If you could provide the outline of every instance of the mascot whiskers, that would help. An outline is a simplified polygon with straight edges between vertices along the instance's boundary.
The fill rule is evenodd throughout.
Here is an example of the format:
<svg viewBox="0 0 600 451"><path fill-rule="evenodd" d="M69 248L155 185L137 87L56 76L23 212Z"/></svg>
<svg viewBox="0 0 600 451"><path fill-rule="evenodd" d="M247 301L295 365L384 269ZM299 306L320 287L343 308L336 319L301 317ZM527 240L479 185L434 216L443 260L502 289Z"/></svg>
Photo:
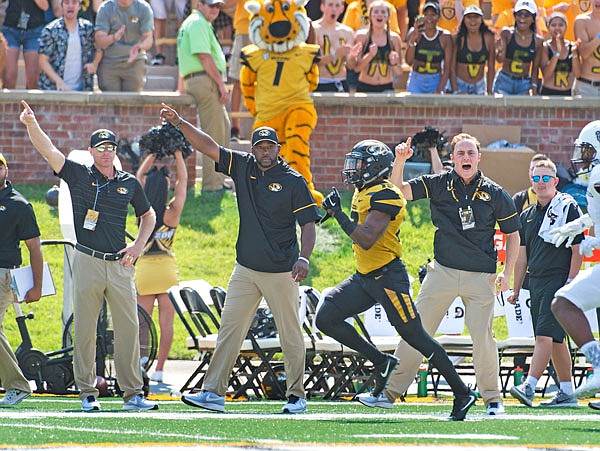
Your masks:
<svg viewBox="0 0 600 451"><path fill-rule="evenodd" d="M253 43L242 50L242 70L240 76L240 82L245 106L255 118L254 127L269 126L276 130L281 146L280 156L305 178L316 202L320 206L324 196L314 188L310 166L309 139L318 119L310 93L318 86L318 76L319 46L305 43L311 26L304 7L308 0L250 0L245 3L245 8L250 14L249 38Z"/></svg>

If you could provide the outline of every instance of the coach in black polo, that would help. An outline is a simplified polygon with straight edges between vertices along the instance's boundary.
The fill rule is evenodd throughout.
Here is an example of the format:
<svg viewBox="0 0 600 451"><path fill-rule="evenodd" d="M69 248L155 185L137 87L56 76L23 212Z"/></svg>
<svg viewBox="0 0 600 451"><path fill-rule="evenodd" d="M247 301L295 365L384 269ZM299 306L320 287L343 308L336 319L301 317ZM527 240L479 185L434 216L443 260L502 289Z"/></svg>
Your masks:
<svg viewBox="0 0 600 451"><path fill-rule="evenodd" d="M396 147L396 160L391 179L402 191L407 200L430 199L431 219L436 228L434 240L434 260L428 266L427 273L415 302L427 333L434 334L452 302L457 296L461 297L466 309L465 321L473 341L473 360L476 376L477 387L486 405L488 415L496 415L504 413L498 385L498 354L492 327L495 288L507 290L518 252L520 223L513 200L504 189L482 174L477 168L481 157L479 141L474 136L463 133L453 137L451 158L454 164L453 170L447 173L423 176L403 182L404 163L412 154L409 141ZM403 394L413 380L422 357L402 340L395 352L401 361L389 381L385 394L390 400ZM496 276L496 254L494 239L496 222L507 237L506 262L504 270Z"/></svg>
<svg viewBox="0 0 600 451"><path fill-rule="evenodd" d="M163 104L160 117L179 127L192 146L215 161L219 171L231 176L235 183L240 220L236 251L236 264L230 279L216 347L204 380L202 393L184 395L182 399L186 404L216 411L224 411L224 397L235 361L261 299L264 296L275 319L284 355L288 401L283 408L283 413L300 413L305 411L306 403L303 383L305 349L298 311L298 282L305 280L309 270L309 259L315 243L315 222L319 217L318 209L303 177L278 158L280 144L274 129L267 127L256 128L252 136L252 153L239 152L221 147L209 136L180 117L176 111ZM299 249L296 233L296 223L300 224L301 236Z"/></svg>
<svg viewBox="0 0 600 451"><path fill-rule="evenodd" d="M119 385L123 392L124 410L152 410L158 407L155 403L145 400L143 396L140 357L139 330L133 264L142 251L155 226L155 214L140 184L133 175L115 169L113 162L117 146L116 137L111 131L104 129L96 130L91 137L89 151L95 163L90 167L67 160L40 127L32 110L26 102L22 101L23 109L19 120L26 126L31 142L59 176L68 183L72 197L75 229L77 240L73 266L74 354L74 375L84 411L100 410L100 405L96 399L99 393L96 387L96 326L103 299L107 300L113 319L115 346L115 362ZM133 206L136 215L140 221L139 234L136 240L127 245L125 241L125 225L129 203Z"/></svg>

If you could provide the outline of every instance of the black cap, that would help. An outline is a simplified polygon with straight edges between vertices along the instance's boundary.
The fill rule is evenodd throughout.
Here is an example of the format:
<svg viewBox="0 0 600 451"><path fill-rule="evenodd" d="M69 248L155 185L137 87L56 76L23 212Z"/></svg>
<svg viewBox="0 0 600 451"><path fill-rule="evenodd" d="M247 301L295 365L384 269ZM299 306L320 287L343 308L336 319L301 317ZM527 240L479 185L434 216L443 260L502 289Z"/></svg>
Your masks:
<svg viewBox="0 0 600 451"><path fill-rule="evenodd" d="M424 13L426 9L431 7L432 8L434 9L437 15L440 15L440 7L438 3L434 1L427 1L423 6L422 10L423 12Z"/></svg>
<svg viewBox="0 0 600 451"><path fill-rule="evenodd" d="M94 148L102 144L107 143L117 145L116 135L111 131L107 129L99 129L94 132L91 136L90 143L90 147Z"/></svg>
<svg viewBox="0 0 600 451"><path fill-rule="evenodd" d="M279 144L277 135L276 131L272 128L268 127L260 127L255 129L252 135L252 147L262 141L269 141L275 144Z"/></svg>

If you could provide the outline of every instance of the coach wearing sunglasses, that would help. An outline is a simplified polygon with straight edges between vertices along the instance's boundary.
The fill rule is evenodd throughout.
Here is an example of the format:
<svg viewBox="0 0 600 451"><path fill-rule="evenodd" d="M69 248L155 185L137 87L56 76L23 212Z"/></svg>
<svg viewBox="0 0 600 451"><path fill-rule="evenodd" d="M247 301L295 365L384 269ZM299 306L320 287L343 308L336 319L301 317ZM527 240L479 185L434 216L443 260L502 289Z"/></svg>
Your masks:
<svg viewBox="0 0 600 451"><path fill-rule="evenodd" d="M33 111L26 102L22 101L23 110L19 118L27 128L31 142L57 175L67 182L71 193L76 241L73 266L74 353L74 374L84 412L101 410L97 398L99 393L96 387L96 323L105 297L113 318L115 345L114 357L119 386L123 392L124 410L155 410L159 406L143 398L138 319L133 264L141 253L155 226L155 214L138 180L133 175L116 169L114 163L117 141L113 132L105 129L96 130L91 136L89 150L94 162L90 167L66 159L62 152L56 148L38 123ZM129 203L133 206L136 215L140 221L138 238L127 245L125 226Z"/></svg>
<svg viewBox="0 0 600 451"><path fill-rule="evenodd" d="M583 238L582 233L574 239L572 247L561 246L557 248L553 243L550 231L581 216L581 212L575 200L569 194L557 192L556 187L558 183L555 164L549 160L535 162L531 179L538 201L521 213L520 248L514 271L514 292L506 300L512 304L516 303L527 270L529 270L529 284L531 303L531 310L535 339L534 351L528 375L524 383L511 388L510 393L524 405L531 407L535 394L536 384L547 366L551 358L560 383L559 390L553 398L540 404L547 407L564 407L577 406L577 401L573 395L573 386L571 380L571 357L565 341L565 332L551 312L551 303L557 290L574 278L581 267L582 257L579 252L579 244Z"/></svg>

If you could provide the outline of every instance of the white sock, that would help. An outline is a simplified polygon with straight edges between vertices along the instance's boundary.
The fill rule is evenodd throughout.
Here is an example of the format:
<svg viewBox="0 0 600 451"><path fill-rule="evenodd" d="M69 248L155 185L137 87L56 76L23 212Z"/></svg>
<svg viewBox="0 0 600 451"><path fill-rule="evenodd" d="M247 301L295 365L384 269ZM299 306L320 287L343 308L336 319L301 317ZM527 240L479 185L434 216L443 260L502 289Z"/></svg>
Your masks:
<svg viewBox="0 0 600 451"><path fill-rule="evenodd" d="M595 369L600 368L600 346L596 340L591 341L586 343L580 347L581 352L584 354L590 363Z"/></svg>
<svg viewBox="0 0 600 451"><path fill-rule="evenodd" d="M573 393L573 385L571 381L567 381L565 382L560 382L560 390L566 394L568 395L572 395Z"/></svg>
<svg viewBox="0 0 600 451"><path fill-rule="evenodd" d="M538 381L538 379L528 375L525 382L527 384L535 391L536 386Z"/></svg>

